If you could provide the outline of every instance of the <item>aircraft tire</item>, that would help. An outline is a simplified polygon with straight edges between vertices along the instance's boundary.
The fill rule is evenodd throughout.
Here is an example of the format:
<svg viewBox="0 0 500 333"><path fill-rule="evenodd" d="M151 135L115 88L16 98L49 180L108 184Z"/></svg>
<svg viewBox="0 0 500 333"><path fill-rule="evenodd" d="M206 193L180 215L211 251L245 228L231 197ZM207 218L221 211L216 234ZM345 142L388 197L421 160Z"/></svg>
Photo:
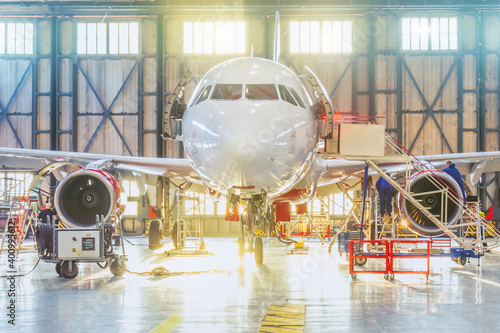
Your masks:
<svg viewBox="0 0 500 333"><path fill-rule="evenodd" d="M263 241L262 237L257 237L255 241L255 262L260 265L261 264L263 263Z"/></svg>
<svg viewBox="0 0 500 333"><path fill-rule="evenodd" d="M154 250L160 249L162 246L161 238L160 221L158 220L153 220L150 222L149 229L148 237L149 243L149 249Z"/></svg>

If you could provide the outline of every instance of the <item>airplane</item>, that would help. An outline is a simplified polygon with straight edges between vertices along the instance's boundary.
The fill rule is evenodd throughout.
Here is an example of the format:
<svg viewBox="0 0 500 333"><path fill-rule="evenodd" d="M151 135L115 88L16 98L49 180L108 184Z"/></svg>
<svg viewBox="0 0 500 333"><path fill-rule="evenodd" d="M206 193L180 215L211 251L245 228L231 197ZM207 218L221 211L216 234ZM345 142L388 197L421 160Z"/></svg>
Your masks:
<svg viewBox="0 0 500 333"><path fill-rule="evenodd" d="M313 199L319 186L363 175L365 160L348 160L340 156L333 159L322 159L317 151L320 138L330 136L333 125L331 102L319 80L310 72L310 77L317 90L312 95L299 76L282 64L269 59L245 57L226 61L214 67L199 82L182 113L182 130L179 134L167 119L165 134L171 137L181 136L187 159L133 157L71 152L8 148L0 148L0 165L13 167L33 163L45 166L39 171L33 182L37 187L49 174L54 173L59 181L53 201L61 219L68 227L87 227L93 224L96 214L108 216L117 210L120 190L117 172L131 172L144 182L143 174L183 179L203 185L207 192L216 199L221 196L226 196L229 210L242 204L248 216L242 220L242 236L238 239L239 253L245 252L245 242L259 264L263 263L263 244L261 236L254 239L255 228L274 216L277 202L288 202L294 204L304 203ZM482 173L500 170L500 152L481 152L428 156L418 158L441 167L448 160L453 160L476 184ZM423 235L436 235L442 233L438 228L407 216L408 227ZM402 164L396 161L384 161L380 165L388 170L402 171ZM161 225L155 225L150 232L161 233ZM64 177L59 173L66 168L72 169ZM452 179L448 183L457 188Z"/></svg>

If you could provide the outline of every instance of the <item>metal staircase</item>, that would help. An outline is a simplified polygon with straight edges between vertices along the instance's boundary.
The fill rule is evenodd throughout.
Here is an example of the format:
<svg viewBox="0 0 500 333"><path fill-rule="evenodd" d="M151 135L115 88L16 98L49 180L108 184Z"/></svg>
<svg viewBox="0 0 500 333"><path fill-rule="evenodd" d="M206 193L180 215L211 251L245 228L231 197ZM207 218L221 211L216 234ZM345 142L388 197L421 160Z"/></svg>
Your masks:
<svg viewBox="0 0 500 333"><path fill-rule="evenodd" d="M414 194L411 190L409 181L404 187L389 176L377 165L377 161L368 159L367 162L373 170L377 171L379 175L389 182L399 193L460 246L465 250L471 250L476 254L480 254L492 248L500 246L500 232L486 220L481 216L479 211L469 205L458 195L442 181L436 177L434 171L428 167L396 141L396 140L386 132L385 137L385 142L387 146L406 161L406 179L409 179L413 171L426 171L428 181L432 183L437 189L430 192ZM446 214L434 215L422 204L422 199L418 199L423 195L433 193L441 193L442 202L446 204L450 199L453 204L463 207L463 218L455 224L451 225L447 222ZM471 231L467 233L463 232L464 227L466 230L474 230L472 237L466 237L471 235ZM484 236L486 233L492 236L486 240ZM487 241L488 245L482 245Z"/></svg>

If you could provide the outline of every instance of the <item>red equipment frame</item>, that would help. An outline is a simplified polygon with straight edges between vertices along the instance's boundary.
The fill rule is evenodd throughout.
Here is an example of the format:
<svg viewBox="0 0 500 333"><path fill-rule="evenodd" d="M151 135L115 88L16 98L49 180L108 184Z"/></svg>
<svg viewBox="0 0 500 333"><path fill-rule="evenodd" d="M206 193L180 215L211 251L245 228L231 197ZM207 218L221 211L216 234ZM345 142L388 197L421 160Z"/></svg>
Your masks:
<svg viewBox="0 0 500 333"><path fill-rule="evenodd" d="M431 241L427 240L351 240L349 242L349 273L352 275L359 273L363 274L374 273L379 273L387 275L392 274L424 274L428 276L430 273L430 247ZM423 271L394 270L394 259L400 259L420 259L425 258L427 263L427 269ZM386 265L385 266L385 270L354 270L354 263L355 259L382 259L385 258ZM416 244L421 243L427 244L427 249L426 253L417 253L407 254L394 252L395 244ZM385 253L368 253L364 252L359 254L354 254L354 244L358 244L362 247L364 243L375 243L385 245Z"/></svg>

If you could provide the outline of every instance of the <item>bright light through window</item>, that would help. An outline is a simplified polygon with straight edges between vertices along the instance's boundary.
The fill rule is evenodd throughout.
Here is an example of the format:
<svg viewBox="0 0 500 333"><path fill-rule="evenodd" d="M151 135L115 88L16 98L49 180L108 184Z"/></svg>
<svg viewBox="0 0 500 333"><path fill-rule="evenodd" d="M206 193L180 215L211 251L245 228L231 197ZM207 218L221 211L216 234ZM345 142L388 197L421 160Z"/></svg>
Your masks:
<svg viewBox="0 0 500 333"><path fill-rule="evenodd" d="M331 203L330 210L330 214L337 215L347 215L352 208L353 207L353 203L351 201L348 196L343 193L336 193L330 196ZM349 197L353 197L354 193L353 191L348 191Z"/></svg>
<svg viewBox="0 0 500 333"><path fill-rule="evenodd" d="M29 173L19 172L11 172L7 173L3 172L0 172L0 202L4 201L8 203L11 198L15 196L19 197L27 194L30 185L33 179L33 175Z"/></svg>
<svg viewBox="0 0 500 333"><path fill-rule="evenodd" d="M124 214L126 216L138 216L138 201L128 201L128 197L135 197L140 198L140 193L136 183L129 181L125 180L121 183L125 191L120 194L120 203L125 205L125 209Z"/></svg>
<svg viewBox="0 0 500 333"><path fill-rule="evenodd" d="M189 216L208 215L218 215L225 216L226 203L225 199L221 198L220 202L216 202L207 194L189 191L187 191L183 200L184 208L184 214Z"/></svg>
<svg viewBox="0 0 500 333"><path fill-rule="evenodd" d="M4 23L0 22L0 54L33 54L33 42L34 32L32 23Z"/></svg>
<svg viewBox="0 0 500 333"><path fill-rule="evenodd" d="M119 23L114 22L110 23L77 23L77 53L90 55L99 54L137 54L139 51L139 26L137 22L125 22Z"/></svg>
<svg viewBox="0 0 500 333"><path fill-rule="evenodd" d="M290 53L352 53L352 21L303 21L297 22L290 22Z"/></svg>
<svg viewBox="0 0 500 333"><path fill-rule="evenodd" d="M184 22L184 54L213 54L214 52L218 54L238 54L245 53L246 44L245 39L246 35L244 22L214 22L188 22Z"/></svg>
<svg viewBox="0 0 500 333"><path fill-rule="evenodd" d="M416 18L402 18L402 50L456 50L458 47L457 42L458 36L457 17L451 17Z"/></svg>

